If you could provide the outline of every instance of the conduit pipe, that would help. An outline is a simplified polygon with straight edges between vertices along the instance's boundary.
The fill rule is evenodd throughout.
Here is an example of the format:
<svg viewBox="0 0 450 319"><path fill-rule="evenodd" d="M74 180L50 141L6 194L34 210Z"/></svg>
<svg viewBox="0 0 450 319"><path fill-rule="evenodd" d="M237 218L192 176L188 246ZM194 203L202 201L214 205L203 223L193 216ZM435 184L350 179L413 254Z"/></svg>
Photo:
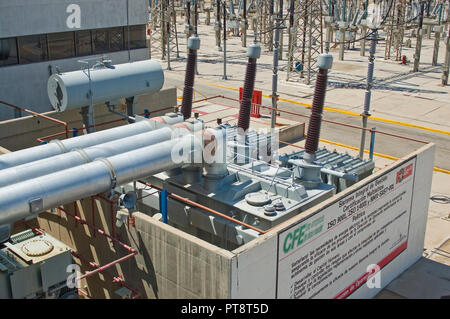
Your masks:
<svg viewBox="0 0 450 319"><path fill-rule="evenodd" d="M18 183L1 189L0 194L0 225L10 224L19 220L33 218L42 212L68 203L100 193L109 191L117 186L161 172L179 167L186 164L186 160L178 161L175 155L180 153L179 151L187 152L184 156L202 152L202 139L190 134L185 136L128 152L110 157L98 159L93 162Z"/></svg>
<svg viewBox="0 0 450 319"><path fill-rule="evenodd" d="M134 150L140 148L156 144L164 141L171 140L173 129L169 127L165 127L153 131L139 134L133 136L120 139L101 144L96 145L83 149L78 149L52 157L39 160L9 168L0 171L0 187L4 187L27 180L42 176L66 169L74 167L91 162L98 158L108 157Z"/></svg>
<svg viewBox="0 0 450 319"><path fill-rule="evenodd" d="M174 127L167 126L149 132L143 133L97 145L84 149L76 149L70 152L5 169L0 171L0 188L27 180L45 175L91 162L98 158L113 156L144 147L152 145L192 132L202 129L203 125L193 125L189 127L181 126L183 118L181 114L175 117L165 116L157 118L157 121L164 124L169 123L174 124Z"/></svg>
<svg viewBox="0 0 450 319"><path fill-rule="evenodd" d="M0 156L0 170L12 167L65 153L77 149L81 149L127 137L151 131L155 128L151 123L151 121L142 121L135 123L121 126L86 135L79 136L59 141L60 140L51 141L50 143L29 148L1 155Z"/></svg>

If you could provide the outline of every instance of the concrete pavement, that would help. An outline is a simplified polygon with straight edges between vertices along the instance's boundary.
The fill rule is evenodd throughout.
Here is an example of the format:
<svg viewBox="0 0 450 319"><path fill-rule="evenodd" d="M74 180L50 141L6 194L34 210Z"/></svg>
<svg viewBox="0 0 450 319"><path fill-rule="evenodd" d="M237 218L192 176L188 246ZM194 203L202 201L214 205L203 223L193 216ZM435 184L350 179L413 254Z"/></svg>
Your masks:
<svg viewBox="0 0 450 319"><path fill-rule="evenodd" d="M420 72L411 73L412 63L403 64L390 60L384 60L385 43L381 41L377 47L371 109L372 117L369 121L369 128L374 127L378 130L431 142L437 144L435 166L450 171L450 86L440 86L441 69L444 57L441 53L438 58L438 67L431 66L434 39L423 38ZM377 298L408 298L429 297L436 298L449 294L450 262L450 218L450 201L444 200L450 197L450 174L434 171L431 197L439 196L430 201L427 229L424 246L424 258L393 282L381 294ZM223 70L223 53L216 50L213 27L199 23L199 35L201 42L198 60L198 72L195 82L196 99L218 95L238 98L238 88L243 86L246 62L245 49L241 45L240 38L229 36L227 43L227 72L228 80L222 80ZM329 84L325 104L324 119L360 126L364 100L365 82L368 58L359 56L359 42L354 50L346 50L345 61L338 61L338 47L329 52L335 57L333 68L329 75ZM284 58L280 63L279 81L278 85L280 98L278 105L279 109L298 113L298 117L281 112L281 116L287 118L291 121L308 122L302 115L309 115L314 87L299 83L286 81L286 56L288 40L284 39ZM323 122L321 134L321 146L357 155L360 139L360 130ZM421 143L376 134L375 152L388 157L374 156L376 167L380 168L393 161L388 156L401 157L420 147ZM272 53L263 47L262 55L258 62L255 89L264 91L263 105L271 106ZM182 86L184 81L186 36L180 32L179 37L181 59L171 61L172 71L165 71L166 80L165 87ZM412 278L418 279L423 293L410 293ZM403 48L403 53L409 61L413 60L415 38L412 38L412 49ZM213 115L209 115L212 119L223 116L225 122L230 115L219 110ZM247 43L252 43L253 39L251 29ZM297 148L293 146L287 146L283 150L287 151ZM237 106L239 104L228 101L224 104ZM441 40L440 51L444 51L444 41ZM438 276L445 281L436 282ZM365 145L368 149L369 134ZM161 61L165 68L167 62ZM295 143L301 147L303 142Z"/></svg>

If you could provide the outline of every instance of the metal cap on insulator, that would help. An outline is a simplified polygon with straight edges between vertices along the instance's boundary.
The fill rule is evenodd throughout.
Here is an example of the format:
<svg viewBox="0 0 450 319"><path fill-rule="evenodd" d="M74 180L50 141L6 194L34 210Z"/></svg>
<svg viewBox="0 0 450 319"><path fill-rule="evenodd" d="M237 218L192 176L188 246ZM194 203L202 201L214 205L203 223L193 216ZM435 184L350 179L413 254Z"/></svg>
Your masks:
<svg viewBox="0 0 450 319"><path fill-rule="evenodd" d="M200 39L196 36L192 36L188 38L188 40L187 45L188 49L195 50L199 50L200 46Z"/></svg>
<svg viewBox="0 0 450 319"><path fill-rule="evenodd" d="M317 61L317 65L319 69L327 69L325 70L331 69L333 62L333 56L330 54L320 54L318 57Z"/></svg>
<svg viewBox="0 0 450 319"><path fill-rule="evenodd" d="M257 59L260 58L261 52L261 47L257 44L255 43L249 46L248 45L246 56L249 58Z"/></svg>

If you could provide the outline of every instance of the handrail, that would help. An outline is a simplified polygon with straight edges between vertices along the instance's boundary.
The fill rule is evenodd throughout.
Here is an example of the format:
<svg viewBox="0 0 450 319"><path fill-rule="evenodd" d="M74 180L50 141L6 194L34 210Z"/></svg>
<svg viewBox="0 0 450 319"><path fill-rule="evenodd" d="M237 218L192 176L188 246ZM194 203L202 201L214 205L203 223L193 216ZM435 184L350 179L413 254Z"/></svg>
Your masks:
<svg viewBox="0 0 450 319"><path fill-rule="evenodd" d="M53 122L63 125L65 128L65 133L67 139L69 136L69 132L67 123L63 121L55 119L46 115L35 112L26 108L24 108L8 103L4 101L0 101L0 105L1 104L20 110L31 114L34 116L35 116L46 119Z"/></svg>

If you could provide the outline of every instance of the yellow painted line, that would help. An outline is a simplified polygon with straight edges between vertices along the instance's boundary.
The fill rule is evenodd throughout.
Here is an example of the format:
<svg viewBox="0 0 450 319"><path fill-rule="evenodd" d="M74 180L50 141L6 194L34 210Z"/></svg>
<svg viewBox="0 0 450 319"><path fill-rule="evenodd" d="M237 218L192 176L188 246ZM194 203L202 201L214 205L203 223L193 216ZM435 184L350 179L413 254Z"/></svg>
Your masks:
<svg viewBox="0 0 450 319"><path fill-rule="evenodd" d="M199 94L200 95L204 98L205 98L206 100L207 96L201 93L197 90L193 89L194 95L194 101L195 99L195 94ZM176 88L182 92L185 91L177 86L175 86ZM177 99L178 100L182 100L182 96L178 96Z"/></svg>
<svg viewBox="0 0 450 319"><path fill-rule="evenodd" d="M445 169L434 167L434 171L443 173L447 174L450 174L450 171Z"/></svg>
<svg viewBox="0 0 450 319"><path fill-rule="evenodd" d="M334 145L339 146L350 149L359 151L359 148L344 144L327 140L323 139L320 139L322 142ZM400 158L392 156L375 152L374 151L374 156L380 157L392 160L397 160ZM442 169L443 168L434 167L433 169L434 171L443 173L448 174L450 175L450 170ZM364 150L365 153L369 153L369 151L368 150Z"/></svg>
<svg viewBox="0 0 450 319"><path fill-rule="evenodd" d="M239 89L234 88L218 84L203 81L199 82L199 83L211 86L213 86L226 89L230 90L239 91Z"/></svg>
<svg viewBox="0 0 450 319"><path fill-rule="evenodd" d="M380 121L388 122L389 123L401 125L419 129L429 131L447 135L450 135L450 131L441 130L427 127L422 126L409 123L402 122L388 119L376 117L375 116L371 116L368 118Z"/></svg>
<svg viewBox="0 0 450 319"><path fill-rule="evenodd" d="M350 149L359 151L359 148L344 144L327 140L323 139L320 139L322 142L339 146ZM374 151L374 156L380 157L392 160L397 160L400 158L392 156L375 152ZM365 153L369 154L369 150L364 150Z"/></svg>
<svg viewBox="0 0 450 319"><path fill-rule="evenodd" d="M201 93L197 90L193 89L194 93L195 96L195 92L196 93L200 95L204 98L205 98L206 100L207 96Z"/></svg>
<svg viewBox="0 0 450 319"><path fill-rule="evenodd" d="M309 104L296 101L294 101L282 98L279 97L278 100L281 101L287 102L300 105L304 106L309 108L313 106ZM265 96L271 98L273 96ZM262 95L264 96L266 95Z"/></svg>
<svg viewBox="0 0 450 319"><path fill-rule="evenodd" d="M441 130L414 124L394 120L373 116L369 116L369 118L378 121L385 122L398 125L410 127L427 131L448 135L450 135L450 131ZM360 113L329 107L324 107L324 111L325 110L337 113L343 114L360 117L361 115ZM311 108L313 105L309 104L279 97L278 100ZM201 83L207 85L213 86L230 90L239 91L239 89L234 88L223 85L206 82L202 81ZM272 98L272 95L262 94L262 96L268 98Z"/></svg>

